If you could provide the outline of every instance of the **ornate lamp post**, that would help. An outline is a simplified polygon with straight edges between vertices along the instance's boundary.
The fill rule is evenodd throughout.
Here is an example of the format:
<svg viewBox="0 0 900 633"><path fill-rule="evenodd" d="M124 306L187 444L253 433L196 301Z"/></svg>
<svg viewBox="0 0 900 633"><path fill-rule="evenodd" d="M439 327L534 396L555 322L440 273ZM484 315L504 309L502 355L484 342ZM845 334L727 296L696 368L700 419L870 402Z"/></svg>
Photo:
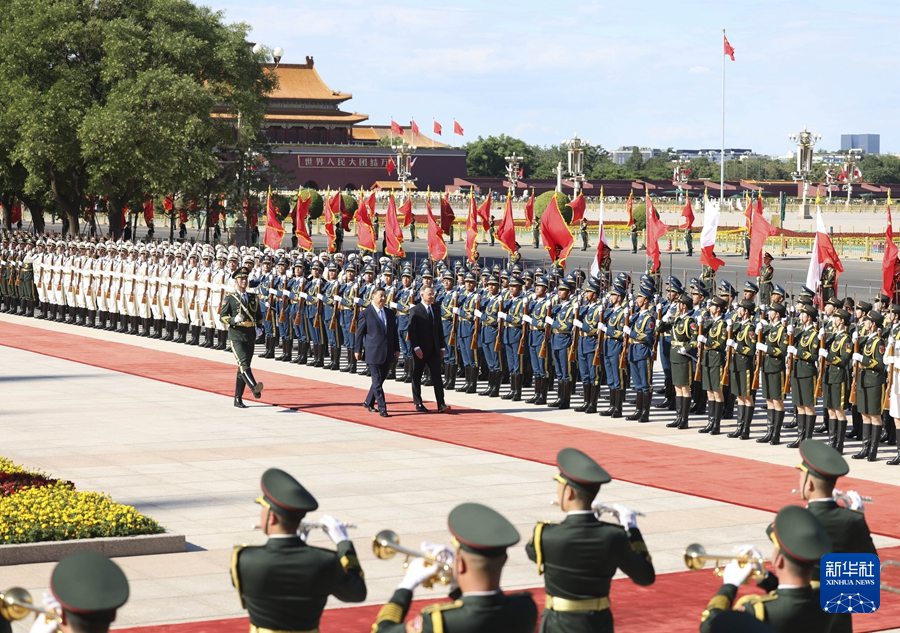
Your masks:
<svg viewBox="0 0 900 633"><path fill-rule="evenodd" d="M583 141L575 134L572 139L566 141L568 160L568 173L571 175L574 182L573 199L577 197L581 190L581 185L584 179L583 168Z"/></svg>
<svg viewBox="0 0 900 633"><path fill-rule="evenodd" d="M678 191L678 201L680 203L684 195L684 187L688 182L692 170L687 166L689 161L683 158L678 158L673 161L674 165L672 182Z"/></svg>
<svg viewBox="0 0 900 633"><path fill-rule="evenodd" d="M804 127L803 131L789 135L789 140L797 144L796 163L796 170L791 174L794 181L803 183L802 190L802 207L805 219L811 218L807 205L807 198L810 181L809 180L812 169L813 149L815 143L821 139L821 135L812 133Z"/></svg>
<svg viewBox="0 0 900 633"><path fill-rule="evenodd" d="M856 149L848 152L846 163L842 166L842 170L839 177L839 181L844 184L847 194L847 199L846 204L849 205L852 192L853 185L862 182L862 175L861 171L857 165L858 160L861 158L861 150Z"/></svg>
<svg viewBox="0 0 900 633"><path fill-rule="evenodd" d="M512 193L514 196L517 192L517 185L519 177L520 163L524 158L513 153L509 156L503 157L506 161L506 167L507 179L510 183Z"/></svg>
<svg viewBox="0 0 900 633"><path fill-rule="evenodd" d="M403 142L391 146L396 155L397 173L398 180L401 184L402 191L405 197L409 185L415 182L415 178L411 177L411 171L414 161L413 154L417 147Z"/></svg>

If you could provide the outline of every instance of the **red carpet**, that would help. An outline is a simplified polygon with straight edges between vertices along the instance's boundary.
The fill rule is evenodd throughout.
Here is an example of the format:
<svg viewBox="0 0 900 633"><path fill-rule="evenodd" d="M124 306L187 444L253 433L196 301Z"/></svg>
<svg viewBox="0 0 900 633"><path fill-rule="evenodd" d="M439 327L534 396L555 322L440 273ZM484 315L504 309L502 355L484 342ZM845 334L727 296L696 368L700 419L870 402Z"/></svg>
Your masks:
<svg viewBox="0 0 900 633"><path fill-rule="evenodd" d="M365 394L364 390L328 383L333 374L321 369L322 381L257 370L254 375L266 384L262 402L392 431L545 464L553 464L559 448L574 445L594 455L615 478L629 482L773 512L798 500L789 492L798 485L797 470L760 461L629 438L601 432L603 421L595 416L598 430L583 430L500 413L469 409L455 409L451 415L432 414L423 418L406 398L388 396L390 418L381 418L360 406ZM171 353L59 332L51 334L40 328L4 323L0 331L0 344L12 347L231 397L235 369L228 354L223 353L221 362L186 357L174 352L183 349L173 343ZM858 490L876 500L866 510L867 522L874 533L900 538L900 504L887 501L897 498L897 486L845 477L841 488ZM506 401L492 400L491 404L502 407L511 406ZM190 362L190 371L185 371L185 362ZM697 437L698 445L706 439Z"/></svg>

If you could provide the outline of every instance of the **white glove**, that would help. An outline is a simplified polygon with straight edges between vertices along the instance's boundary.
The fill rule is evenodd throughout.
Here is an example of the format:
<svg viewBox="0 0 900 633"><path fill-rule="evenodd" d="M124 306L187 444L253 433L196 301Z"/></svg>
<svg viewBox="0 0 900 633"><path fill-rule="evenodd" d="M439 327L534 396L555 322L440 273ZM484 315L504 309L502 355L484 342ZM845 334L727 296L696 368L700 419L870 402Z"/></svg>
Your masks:
<svg viewBox="0 0 900 633"><path fill-rule="evenodd" d="M622 504L612 504L612 508L616 510L618 519L621 526L627 530L630 529L637 528L636 513Z"/></svg>
<svg viewBox="0 0 900 633"><path fill-rule="evenodd" d="M755 330L755 331L757 335L761 332L763 328L763 324L760 322L761 323L757 323Z"/></svg>
<svg viewBox="0 0 900 633"><path fill-rule="evenodd" d="M788 346L787 349L787 353L791 355L796 355L798 352L797 348L793 346Z"/></svg>
<svg viewBox="0 0 900 633"><path fill-rule="evenodd" d="M682 346L677 350L679 354L686 356L689 354L689 353L686 347Z"/></svg>
<svg viewBox="0 0 900 633"><path fill-rule="evenodd" d="M749 577L753 569L751 565L741 565L737 560L733 560L724 567L722 575L723 580L723 584L728 584L740 587Z"/></svg>
<svg viewBox="0 0 900 633"><path fill-rule="evenodd" d="M863 361L863 357L861 354L857 353L853 353L852 356L852 360L855 362L861 362Z"/></svg>
<svg viewBox="0 0 900 633"><path fill-rule="evenodd" d="M59 622L56 619L48 621L46 614L40 614L35 620L30 629L30 633L55 633L58 629Z"/></svg>
<svg viewBox="0 0 900 633"><path fill-rule="evenodd" d="M698 335L697 339L699 343L705 344L707 342L707 338L703 335Z"/></svg>
<svg viewBox="0 0 900 633"><path fill-rule="evenodd" d="M451 569L454 567L455 557L453 550L446 546L441 544L435 544L427 542L421 542L421 551L429 555L439 562L447 564Z"/></svg>
<svg viewBox="0 0 900 633"><path fill-rule="evenodd" d="M726 325L727 327L731 327L733 324L733 320L730 318L726 320Z"/></svg>
<svg viewBox="0 0 900 633"><path fill-rule="evenodd" d="M854 330L854 331L852 334L852 342L856 342L858 338L858 332Z"/></svg>
<svg viewBox="0 0 900 633"><path fill-rule="evenodd" d="M726 347L732 347L736 348L736 343L734 339L727 339L726 342Z"/></svg>
<svg viewBox="0 0 900 633"><path fill-rule="evenodd" d="M818 355L822 358L827 358L829 354L828 350L825 348L819 348Z"/></svg>
<svg viewBox="0 0 900 633"><path fill-rule="evenodd" d="M623 331L626 335L630 336L631 334L631 329L629 326L625 326L623 329Z"/></svg>
<svg viewBox="0 0 900 633"><path fill-rule="evenodd" d="M786 329L787 333L790 334L794 332L794 326L789 324Z"/></svg>
<svg viewBox="0 0 900 633"><path fill-rule="evenodd" d="M607 331L607 326L604 324L599 324L598 328L600 331L601 332L605 334Z"/></svg>
<svg viewBox="0 0 900 633"><path fill-rule="evenodd" d="M330 515L323 515L320 520L326 533L332 541L332 542L336 544L343 541L349 540L349 535L347 529L347 525L334 517Z"/></svg>
<svg viewBox="0 0 900 633"><path fill-rule="evenodd" d="M761 343L757 343L756 346L757 351L759 351L763 353L767 353L768 346L765 344Z"/></svg>
<svg viewBox="0 0 900 633"><path fill-rule="evenodd" d="M859 493L853 490L848 490L844 494L847 499L847 507L851 510L861 512L864 508L864 503Z"/></svg>
<svg viewBox="0 0 900 633"><path fill-rule="evenodd" d="M754 546L748 544L740 546L737 550L737 553L740 555L749 556L747 557L758 559L763 559L764 557L760 550Z"/></svg>
<svg viewBox="0 0 900 633"><path fill-rule="evenodd" d="M437 573L439 569L437 566L429 563L422 558L415 558L410 561L406 572L401 582L398 586L398 589L406 589L412 591L417 587Z"/></svg>
<svg viewBox="0 0 900 633"><path fill-rule="evenodd" d="M671 321L671 315L667 313L663 318L662 321L665 323L667 323Z"/></svg>

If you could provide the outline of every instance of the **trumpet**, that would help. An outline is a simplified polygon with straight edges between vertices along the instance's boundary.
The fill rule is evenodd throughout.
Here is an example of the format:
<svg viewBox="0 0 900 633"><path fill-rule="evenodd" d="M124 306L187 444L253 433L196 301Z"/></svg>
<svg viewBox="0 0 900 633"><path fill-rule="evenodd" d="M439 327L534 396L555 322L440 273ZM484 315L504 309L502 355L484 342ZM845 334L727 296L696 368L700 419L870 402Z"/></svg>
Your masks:
<svg viewBox="0 0 900 633"><path fill-rule="evenodd" d="M25 589L21 587L12 587L0 593L0 617L8 621L16 621L21 620L33 613L38 615L43 614L48 621L61 621L61 615L54 609L46 609L36 606L33 601L31 594Z"/></svg>
<svg viewBox="0 0 900 633"><path fill-rule="evenodd" d="M320 521L301 521L300 525L298 529L298 534L307 533L314 530L326 530L325 525ZM352 523L344 524L347 529L354 529L358 526Z"/></svg>
<svg viewBox="0 0 900 633"><path fill-rule="evenodd" d="M618 519L619 515L618 510L608 505L600 503L593 503L592 508L597 519L600 519L601 515L605 513L612 514ZM636 516L646 516L644 513L637 511L633 511Z"/></svg>
<svg viewBox="0 0 900 633"><path fill-rule="evenodd" d="M732 554L725 555L709 554L701 544L694 543L687 546L683 555L685 566L692 570L699 570L704 568L710 561L714 563L714 573L718 576L722 575L723 562L737 561L742 566L751 565L753 569L750 577L758 581L766 575L765 567L766 559L740 554L736 555Z"/></svg>
<svg viewBox="0 0 900 633"><path fill-rule="evenodd" d="M405 568L408 564L409 558L423 558L438 569L434 576L422 583L423 588L432 588L435 584L450 585L454 577L453 569L449 563L424 552L402 546L396 532L386 529L377 533L373 540L372 547L374 555L379 559L386 560L393 558L397 553L406 554Z"/></svg>
<svg viewBox="0 0 900 633"><path fill-rule="evenodd" d="M900 567L900 561L892 560L886 560L881 562L881 574L883 578L885 567ZM886 591L897 594L900 594L900 588L892 586L882 580L880 587L882 591Z"/></svg>

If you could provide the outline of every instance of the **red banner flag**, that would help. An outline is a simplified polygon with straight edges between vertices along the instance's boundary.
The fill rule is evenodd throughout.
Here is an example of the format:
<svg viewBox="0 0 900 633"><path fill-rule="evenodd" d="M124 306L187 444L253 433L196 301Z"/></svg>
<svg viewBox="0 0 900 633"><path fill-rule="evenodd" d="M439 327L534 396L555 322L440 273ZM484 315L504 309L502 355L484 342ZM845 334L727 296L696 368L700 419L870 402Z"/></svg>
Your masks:
<svg viewBox="0 0 900 633"><path fill-rule="evenodd" d="M145 221L146 226L149 227L154 219L154 202L152 198L148 198L143 204L143 214Z"/></svg>
<svg viewBox="0 0 900 633"><path fill-rule="evenodd" d="M633 208L633 191L634 190L630 191L626 206L627 218L627 225L629 228L634 225Z"/></svg>
<svg viewBox="0 0 900 633"><path fill-rule="evenodd" d="M408 195L405 200L401 205L398 210L398 214L403 218L403 227L408 227L413 221L412 206L411 199Z"/></svg>
<svg viewBox="0 0 900 633"><path fill-rule="evenodd" d="M360 193L356 217L356 224L357 244L359 249L371 252L376 251L376 243L370 210L368 201L363 196L361 192ZM372 202L374 206L374 198Z"/></svg>
<svg viewBox="0 0 900 633"><path fill-rule="evenodd" d="M663 235L668 232L669 228L666 224L662 222L650 198L648 193L646 199L647 206L646 215L646 225L647 229L646 244L647 256L654 262L653 271L659 270L660 264L660 254L659 241Z"/></svg>
<svg viewBox="0 0 900 633"><path fill-rule="evenodd" d="M464 136L464 131L461 125L454 119L453 123L454 133L460 136Z"/></svg>
<svg viewBox="0 0 900 633"><path fill-rule="evenodd" d="M576 223L580 223L583 218L586 207L586 201L582 192L579 192L579 195L573 200L565 205L572 209L572 213L570 226L576 225Z"/></svg>
<svg viewBox="0 0 900 633"><path fill-rule="evenodd" d="M470 193L469 205L466 226L466 251L468 260L473 263L476 261L475 254L477 247L478 224L477 223L477 212L473 194Z"/></svg>
<svg viewBox="0 0 900 633"><path fill-rule="evenodd" d="M777 233L777 229L770 224L765 218L763 214L762 201L760 197L754 213L752 214L750 222L750 248L747 272L747 275L752 277L758 276L762 263L765 242L768 237Z"/></svg>
<svg viewBox="0 0 900 633"><path fill-rule="evenodd" d="M455 219L455 215L449 201L448 195L446 194L440 198L440 224L442 232L446 235L449 235L452 230Z"/></svg>
<svg viewBox="0 0 900 633"><path fill-rule="evenodd" d="M166 213L171 214L174 209L174 196L170 194L165 197L163 201L163 206Z"/></svg>
<svg viewBox="0 0 900 633"><path fill-rule="evenodd" d="M692 227L695 220L695 218L692 207L689 192L686 195L686 201L682 211L681 216L685 218L684 222L678 227L681 229L687 229Z"/></svg>
<svg viewBox="0 0 900 633"><path fill-rule="evenodd" d="M887 222L885 248L883 256L882 271L883 271L882 294L887 296L892 303L895 295L894 281L898 264L898 248L893 240L890 191L888 191L887 204Z"/></svg>
<svg viewBox="0 0 900 633"><path fill-rule="evenodd" d="M386 169L388 176L392 175L395 170L396 167L394 161L392 157L389 157L389 159L386 164Z"/></svg>
<svg viewBox="0 0 900 633"><path fill-rule="evenodd" d="M187 224L189 219L188 210L183 207L179 210L179 220L181 224ZM124 227L124 213L123 215L123 229ZM253 226L257 225L255 219L253 225ZM196 204L192 202L192 205Z"/></svg>
<svg viewBox="0 0 900 633"><path fill-rule="evenodd" d="M297 200L293 219L294 225L294 231L298 242L298 246L305 251L309 251L313 249L313 243L309 234L307 223L308 215L312 200L311 193L304 201L300 192L298 190Z"/></svg>
<svg viewBox="0 0 900 633"><path fill-rule="evenodd" d="M532 228L534 221L534 208L535 198L534 191L533 188L531 194L525 205L524 210L526 224L526 228Z"/></svg>
<svg viewBox="0 0 900 633"><path fill-rule="evenodd" d="M420 135L420 130L415 120L411 120L411 129L414 136L415 137Z"/></svg>
<svg viewBox="0 0 900 633"><path fill-rule="evenodd" d="M433 215L431 204L429 195L426 200L427 236L429 255L433 261L443 261L447 256L447 249L441 228L437 223Z"/></svg>
<svg viewBox="0 0 900 633"><path fill-rule="evenodd" d="M405 253L402 246L403 238L402 230L399 224L397 209L393 193L390 193L385 222L385 236L386 242L385 253L390 256L395 257L404 257Z"/></svg>
<svg viewBox="0 0 900 633"><path fill-rule="evenodd" d="M490 223L490 210L492 199L492 197L490 189L488 195L485 199L478 207L477 211L477 215L481 220L482 228L485 232L489 229Z"/></svg>
<svg viewBox="0 0 900 633"><path fill-rule="evenodd" d="M574 239L560 211L554 194L544 212L541 221L540 231L544 246L554 264L565 266L565 262L574 244Z"/></svg>
<svg viewBox="0 0 900 633"><path fill-rule="evenodd" d="M22 206L21 202L17 201L12 204L11 212L11 224L16 224L22 220Z"/></svg>
<svg viewBox="0 0 900 633"><path fill-rule="evenodd" d="M502 246L511 254L515 252L518 248L516 237L515 228L512 210L512 197L511 191L507 198L503 216L497 231L497 238Z"/></svg>
<svg viewBox="0 0 900 633"><path fill-rule="evenodd" d="M442 135L442 125L438 122L435 120L433 120L433 133L437 135Z"/></svg>
<svg viewBox="0 0 900 633"><path fill-rule="evenodd" d="M341 199L341 194L338 190L330 199L326 193L324 213L325 219L325 231L327 239L327 249L328 253L333 253L336 251L335 244L336 239L335 224L335 217L340 217Z"/></svg>
<svg viewBox="0 0 900 633"><path fill-rule="evenodd" d="M280 247L285 231L281 222L278 217L276 208L271 193L271 186L268 192L266 208L267 221L264 242L271 249L276 250Z"/></svg>
<svg viewBox="0 0 900 633"><path fill-rule="evenodd" d="M735 61L735 50L728 40L723 31L724 55L728 56L732 60L730 61Z"/></svg>
<svg viewBox="0 0 900 633"><path fill-rule="evenodd" d="M395 121L391 119L390 128L392 133L399 136L403 136L403 131L400 125Z"/></svg>

